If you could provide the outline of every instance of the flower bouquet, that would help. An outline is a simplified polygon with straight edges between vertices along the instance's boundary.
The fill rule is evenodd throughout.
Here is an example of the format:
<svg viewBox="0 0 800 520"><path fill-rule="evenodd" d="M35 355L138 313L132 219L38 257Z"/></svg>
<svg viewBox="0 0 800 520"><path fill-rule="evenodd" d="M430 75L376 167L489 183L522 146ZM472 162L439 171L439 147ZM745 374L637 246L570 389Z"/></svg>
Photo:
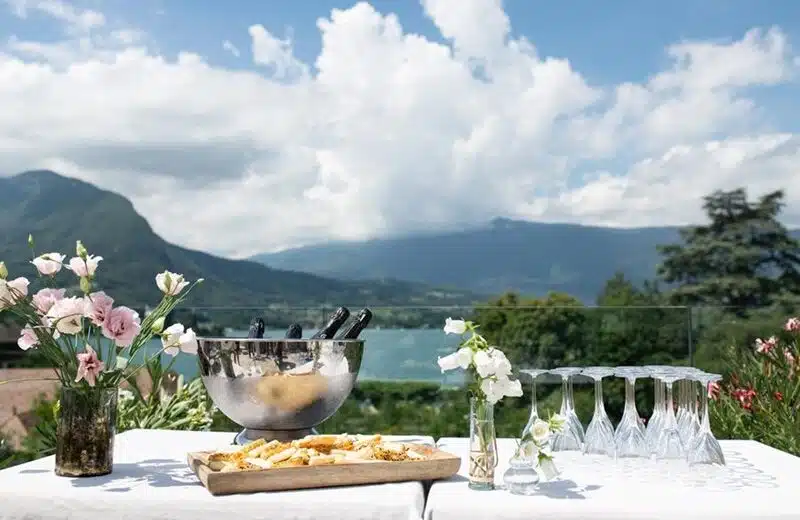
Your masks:
<svg viewBox="0 0 800 520"><path fill-rule="evenodd" d="M36 349L51 363L61 387L58 411L55 473L64 476L92 476L110 473L112 469L118 390L122 382L133 380L140 367L127 362L142 352L145 364L148 359L146 345L155 336L161 336L162 348L153 356L160 356L163 351L174 356L178 351L197 353L197 340L194 332L177 323L165 329L165 319L181 302L201 279L190 285L182 275L166 271L155 276L156 284L163 294L160 303L142 320L136 310L123 306L115 306L114 300L103 291L93 291L95 275L102 257L90 254L79 240L76 245L76 255L67 262L65 255L55 252L37 256L34 252L32 262L44 287L29 296L30 281L23 277L9 279L7 267L0 261L0 312L10 312L25 324L17 343L23 350ZM62 270L71 272L78 287L72 291L56 286L56 278ZM33 239L29 236L29 246L34 251Z"/></svg>
<svg viewBox="0 0 800 520"><path fill-rule="evenodd" d="M470 408L470 425L469 486L474 489L494 489L494 471L497 465L496 437L494 423L494 405L505 396L514 397L522 396L522 387L519 381L511 378L512 368L510 362L501 350L492 346L477 332L478 326L472 322L448 318L444 328L445 334L457 334L463 337L457 352L437 359L442 372L459 368L466 370L469 376Z"/></svg>

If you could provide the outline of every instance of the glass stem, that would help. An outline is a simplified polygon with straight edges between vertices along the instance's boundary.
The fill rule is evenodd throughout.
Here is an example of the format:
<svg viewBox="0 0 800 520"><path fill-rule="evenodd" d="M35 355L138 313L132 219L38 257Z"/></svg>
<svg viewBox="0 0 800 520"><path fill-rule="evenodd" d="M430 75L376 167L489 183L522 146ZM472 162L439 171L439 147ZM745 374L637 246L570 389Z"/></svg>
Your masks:
<svg viewBox="0 0 800 520"><path fill-rule="evenodd" d="M638 421L638 414L635 408L635 379L627 378L625 380L625 406L623 416L630 416L634 419Z"/></svg>
<svg viewBox="0 0 800 520"><path fill-rule="evenodd" d="M703 414L701 427L701 431L705 433L711 433L709 414L708 398L707 389L708 385L704 385L706 386L706 391L701 392L701 403L703 411Z"/></svg>
<svg viewBox="0 0 800 520"><path fill-rule="evenodd" d="M602 416L606 415L604 407L603 393L602 384L602 379L597 379L594 384L595 388L595 409L594 416Z"/></svg>
<svg viewBox="0 0 800 520"><path fill-rule="evenodd" d="M574 412L575 408L574 405L573 382L572 378L568 377L567 379L568 383L567 393L568 399L568 408L570 412Z"/></svg>
<svg viewBox="0 0 800 520"><path fill-rule="evenodd" d="M669 381L666 385L667 396L666 400L667 408L667 427L671 428L675 426L675 414L673 404L673 383Z"/></svg>
<svg viewBox="0 0 800 520"><path fill-rule="evenodd" d="M559 413L562 417L566 417L569 410L568 409L569 404L568 401L569 400L568 393L568 383L566 377L562 377L562 399L561 408Z"/></svg>
<svg viewBox="0 0 800 520"><path fill-rule="evenodd" d="M531 409L530 418L529 418L531 422L537 418L538 418L538 407L536 389L536 384L534 380L531 385L531 394L532 404Z"/></svg>

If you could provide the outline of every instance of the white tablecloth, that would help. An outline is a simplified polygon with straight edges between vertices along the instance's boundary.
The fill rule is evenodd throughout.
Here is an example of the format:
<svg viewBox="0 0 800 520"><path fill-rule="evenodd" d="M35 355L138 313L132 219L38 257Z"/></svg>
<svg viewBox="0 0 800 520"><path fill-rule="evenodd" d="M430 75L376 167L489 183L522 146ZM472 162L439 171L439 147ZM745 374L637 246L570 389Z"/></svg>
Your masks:
<svg viewBox="0 0 800 520"><path fill-rule="evenodd" d="M728 465L716 469L691 467L682 461L668 463L638 459L621 459L616 462L607 457L584 456L579 453L564 452L556 453L556 461L561 473L559 479L541 483L537 494L532 496L515 496L500 487L492 491L474 491L467 488L467 439L444 438L437 443L441 448L462 457L462 465L458 476L433 483L427 501L424 520L448 520L533 519L550 520L663 519L668 520L800 519L800 459L754 441L721 441ZM512 439L500 439L498 443L499 463L495 473L496 485L502 486L502 478L516 445Z"/></svg>
<svg viewBox="0 0 800 520"><path fill-rule="evenodd" d="M115 442L114 472L107 476L87 478L65 478L54 475L54 457L49 457L0 471L0 519L146 520L150 519L175 520L187 519L242 520L252 518L276 520L281 519L373 519L420 520L424 507L423 484L416 482L271 493L244 494L214 497L205 489L187 466L186 452L220 448L231 443L234 433L189 432L154 430L133 430L118 435ZM393 437L399 439L432 443L431 437Z"/></svg>

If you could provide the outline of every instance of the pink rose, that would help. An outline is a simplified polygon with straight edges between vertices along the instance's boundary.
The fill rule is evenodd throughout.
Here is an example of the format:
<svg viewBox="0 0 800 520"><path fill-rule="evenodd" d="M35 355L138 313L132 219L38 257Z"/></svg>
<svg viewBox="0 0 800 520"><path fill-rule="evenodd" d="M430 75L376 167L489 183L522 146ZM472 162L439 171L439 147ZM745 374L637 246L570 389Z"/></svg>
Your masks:
<svg viewBox="0 0 800 520"><path fill-rule="evenodd" d="M56 302L64 298L65 294L65 289L59 289L45 288L37 292L32 298L34 305L41 314L47 314Z"/></svg>
<svg viewBox="0 0 800 520"><path fill-rule="evenodd" d="M28 295L28 290L29 282L25 277L20 277L10 281L0 279L0 311L17 303L21 299Z"/></svg>
<svg viewBox="0 0 800 520"><path fill-rule="evenodd" d="M102 291L91 293L91 294L85 297L86 307L86 316L95 326L102 327L112 309L114 300Z"/></svg>
<svg viewBox="0 0 800 520"><path fill-rule="evenodd" d="M40 274L46 276L53 276L61 270L65 256L65 255L55 252L42 255L34 259L31 263L34 264Z"/></svg>
<svg viewBox="0 0 800 520"><path fill-rule="evenodd" d="M102 333L106 338L114 340L115 344L120 347L125 347L129 346L140 331L140 319L138 313L127 307L122 306L111 309L102 325Z"/></svg>
<svg viewBox="0 0 800 520"><path fill-rule="evenodd" d="M83 379L92 387L94 387L96 382L96 377L104 370L104 363L100 361L96 353L91 346L87 344L83 353L77 354L78 363L77 374L75 381L76 383Z"/></svg>
<svg viewBox="0 0 800 520"><path fill-rule="evenodd" d="M785 325L785 330L791 332L800 332L800 317L794 317L789 319Z"/></svg>
<svg viewBox="0 0 800 520"><path fill-rule="evenodd" d="M767 354L773 350L778 344L778 339L773 336L766 340L758 339L757 338L755 342L756 352L762 354Z"/></svg>
<svg viewBox="0 0 800 520"><path fill-rule="evenodd" d="M85 260L79 257L74 257L70 259L68 268L79 277L90 277L94 276L96 270L99 262L103 260L103 258L99 256L88 255Z"/></svg>
<svg viewBox="0 0 800 520"><path fill-rule="evenodd" d="M22 330L19 338L17 342L19 347L23 350L27 350L34 347L38 344L38 338L34 330L30 327L26 327L22 329Z"/></svg>

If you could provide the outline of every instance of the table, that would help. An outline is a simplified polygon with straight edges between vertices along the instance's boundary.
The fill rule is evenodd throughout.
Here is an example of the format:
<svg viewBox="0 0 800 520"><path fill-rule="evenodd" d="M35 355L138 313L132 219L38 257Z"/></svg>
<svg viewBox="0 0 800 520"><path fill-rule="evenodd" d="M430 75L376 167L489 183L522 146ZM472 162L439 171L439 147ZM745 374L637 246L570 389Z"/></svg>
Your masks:
<svg viewBox="0 0 800 520"><path fill-rule="evenodd" d="M232 442L234 433L169 431L163 430L131 430L116 436L114 471L108 476L78 479L59 477L54 474L54 456L48 457L0 471L0 520L24 519L131 520L167 519L172 520L228 519L243 520L248 518L291 519L353 519L420 520L424 509L424 490L421 482L407 482L376 485L213 497L199 482L187 465L186 452L220 448ZM431 437L400 437L384 436L388 439L434 443Z"/></svg>
<svg viewBox="0 0 800 520"><path fill-rule="evenodd" d="M556 452L556 462L562 473L558 479L540 484L537 494L530 496L515 496L502 489L487 491L472 491L467 488L467 462L468 440L463 438L443 438L437 443L440 448L463 457L460 474L450 479L434 482L428 494L424 520L487 520L492 519L515 520L674 519L678 520L791 519L800 519L800 506L796 500L800 485L800 459L754 441L721 441L728 466L716 468L691 468L683 461L666 462L637 459L621 459L616 462L605 456L585 456L576 452ZM516 445L512 439L498 439L499 463L495 473L496 485L501 485L503 476Z"/></svg>

